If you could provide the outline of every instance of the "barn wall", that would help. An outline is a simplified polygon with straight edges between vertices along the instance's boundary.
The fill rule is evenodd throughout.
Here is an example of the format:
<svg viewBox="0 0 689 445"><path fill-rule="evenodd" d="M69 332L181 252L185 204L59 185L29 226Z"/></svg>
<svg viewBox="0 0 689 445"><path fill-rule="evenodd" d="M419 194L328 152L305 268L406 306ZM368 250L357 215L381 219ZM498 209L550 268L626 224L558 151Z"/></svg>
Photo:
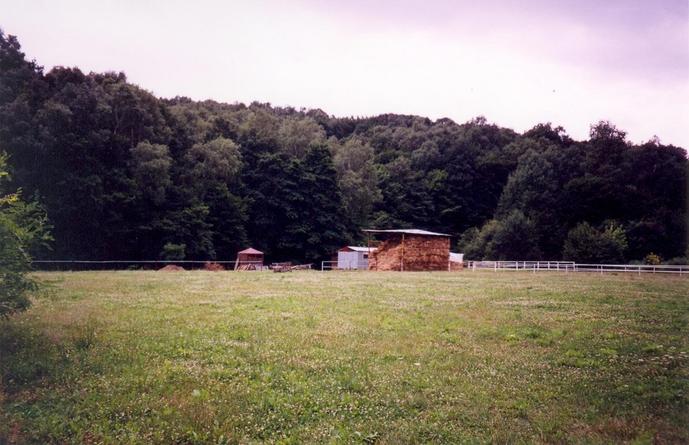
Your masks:
<svg viewBox="0 0 689 445"><path fill-rule="evenodd" d="M450 239L446 237L434 236L405 235L403 244L401 236L388 238L379 245L377 250L370 255L369 269L383 271L397 271L401 270L410 271L448 271Z"/></svg>

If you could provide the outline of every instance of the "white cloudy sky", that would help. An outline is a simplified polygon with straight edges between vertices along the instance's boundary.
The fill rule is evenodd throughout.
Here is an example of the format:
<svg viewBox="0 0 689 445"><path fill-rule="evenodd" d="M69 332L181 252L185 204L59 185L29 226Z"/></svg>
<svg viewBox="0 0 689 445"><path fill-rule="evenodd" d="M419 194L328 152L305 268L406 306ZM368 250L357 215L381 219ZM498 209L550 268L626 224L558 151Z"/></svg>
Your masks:
<svg viewBox="0 0 689 445"><path fill-rule="evenodd" d="M689 2L685 0L576 0L470 1L466 0L234 1L80 1L0 0L0 27L19 38L27 55L48 69L56 65L77 66L86 71L123 70L133 82L164 98L178 95L232 102L260 101L297 107L318 108L337 116L361 116L389 112L451 118L460 123L481 114L490 121L522 131L542 121L562 125L578 140L587 137L589 124L605 118L628 132L631 141L642 142L657 134L663 142L689 147Z"/></svg>

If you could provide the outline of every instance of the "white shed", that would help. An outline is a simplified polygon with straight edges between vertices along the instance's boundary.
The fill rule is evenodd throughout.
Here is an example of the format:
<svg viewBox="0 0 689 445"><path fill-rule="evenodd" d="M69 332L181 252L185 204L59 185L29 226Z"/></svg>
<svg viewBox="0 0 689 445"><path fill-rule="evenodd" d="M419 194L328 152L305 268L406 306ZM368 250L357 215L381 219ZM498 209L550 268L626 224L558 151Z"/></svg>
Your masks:
<svg viewBox="0 0 689 445"><path fill-rule="evenodd" d="M369 253L374 251L377 249L363 246L347 246L338 250L337 265L337 269L342 269L349 270L353 269L366 270L368 269Z"/></svg>
<svg viewBox="0 0 689 445"><path fill-rule="evenodd" d="M449 270L452 271L456 271L461 270L464 268L464 264L463 260L464 254L462 253L458 253L450 252L450 257Z"/></svg>
<svg viewBox="0 0 689 445"><path fill-rule="evenodd" d="M456 253L450 252L450 261L453 262L459 263L463 263L463 258L464 254L462 253Z"/></svg>

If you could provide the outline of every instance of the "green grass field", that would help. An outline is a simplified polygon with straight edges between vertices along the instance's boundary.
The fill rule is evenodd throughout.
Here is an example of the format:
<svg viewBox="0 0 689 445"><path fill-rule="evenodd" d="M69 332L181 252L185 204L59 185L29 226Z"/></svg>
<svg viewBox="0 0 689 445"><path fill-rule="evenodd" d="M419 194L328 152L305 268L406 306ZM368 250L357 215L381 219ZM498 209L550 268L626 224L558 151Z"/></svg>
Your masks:
<svg viewBox="0 0 689 445"><path fill-rule="evenodd" d="M386 443L611 443L677 443L689 441L689 277L495 272L425 273L305 272L279 273L191 272L124 272L37 273L44 285L29 311L0 324L0 443Z"/></svg>

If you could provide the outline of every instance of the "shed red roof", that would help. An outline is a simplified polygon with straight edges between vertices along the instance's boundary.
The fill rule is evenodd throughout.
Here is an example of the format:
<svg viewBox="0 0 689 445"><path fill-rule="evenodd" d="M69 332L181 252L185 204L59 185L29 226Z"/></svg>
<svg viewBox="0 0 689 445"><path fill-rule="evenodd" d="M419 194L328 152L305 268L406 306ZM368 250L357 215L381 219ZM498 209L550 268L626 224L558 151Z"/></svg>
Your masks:
<svg viewBox="0 0 689 445"><path fill-rule="evenodd" d="M237 253L240 254L263 254L263 252L262 252L250 247L251 248L248 248Z"/></svg>

